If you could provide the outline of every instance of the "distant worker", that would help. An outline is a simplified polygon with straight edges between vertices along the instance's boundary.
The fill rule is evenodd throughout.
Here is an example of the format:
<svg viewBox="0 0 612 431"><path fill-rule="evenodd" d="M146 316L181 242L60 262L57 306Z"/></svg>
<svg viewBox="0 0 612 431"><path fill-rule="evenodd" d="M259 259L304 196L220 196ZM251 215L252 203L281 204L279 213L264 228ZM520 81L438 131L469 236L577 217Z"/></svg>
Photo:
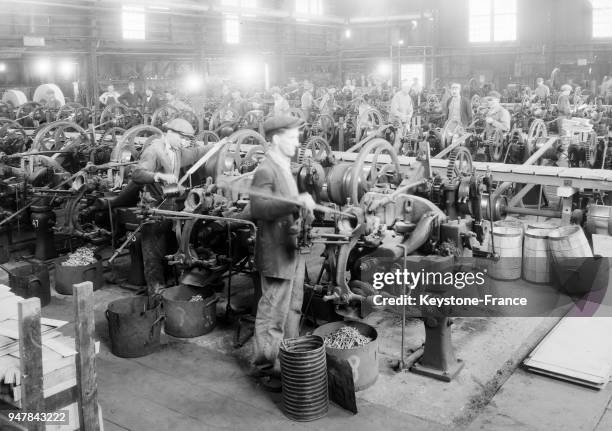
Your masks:
<svg viewBox="0 0 612 431"><path fill-rule="evenodd" d="M544 84L544 79L540 77L536 79L536 87L534 91L534 94L537 99L541 102L545 102L550 96L550 90L548 86Z"/></svg>
<svg viewBox="0 0 612 431"><path fill-rule="evenodd" d="M486 116L486 125L485 134L490 137L490 133L496 130L500 130L503 132L509 132L511 125L511 116L508 110L507 110L500 104L501 96L497 91L491 91L486 98L488 109Z"/></svg>
<svg viewBox="0 0 612 431"><path fill-rule="evenodd" d="M304 91L301 97L301 108L304 113L306 121L309 121L312 111L314 104L314 99L312 93L313 86L309 81L304 81Z"/></svg>
<svg viewBox="0 0 612 431"><path fill-rule="evenodd" d="M413 105L417 107L420 106L422 97L423 88L419 81L419 79L415 77L411 85L410 90L409 92L413 100Z"/></svg>
<svg viewBox="0 0 612 431"><path fill-rule="evenodd" d="M243 98L239 89L234 89L231 93L231 101L229 107L237 112L241 117L245 115L250 109L250 105L249 105L248 101Z"/></svg>
<svg viewBox="0 0 612 431"><path fill-rule="evenodd" d="M559 133L563 135L562 131L563 129L563 120L571 118L572 113L571 109L570 96L572 89L571 85L566 84L561 87L561 92L558 99L557 103L558 117L557 121Z"/></svg>
<svg viewBox="0 0 612 431"><path fill-rule="evenodd" d="M464 128L470 125L472 121L472 115L471 100L461 95L461 85L458 83L452 83L450 89L450 96L443 105L443 111L447 124L453 122L462 125Z"/></svg>
<svg viewBox="0 0 612 431"><path fill-rule="evenodd" d="M144 106L144 114L153 114L160 106L160 101L157 95L153 91L152 87L147 87L145 91Z"/></svg>
<svg viewBox="0 0 612 431"><path fill-rule="evenodd" d="M118 98L118 102L131 108L139 108L142 104L142 98L141 94L135 91L135 84L132 80L128 84L128 90L124 93Z"/></svg>
<svg viewBox="0 0 612 431"><path fill-rule="evenodd" d="M118 98L119 100L120 94L116 91L115 91L114 87L112 84L107 86L107 91L102 94L99 98L99 101L102 105L104 107L114 104L118 103Z"/></svg>
<svg viewBox="0 0 612 431"><path fill-rule="evenodd" d="M410 130L410 123L413 113L413 102L410 93L411 86L409 80L403 80L401 84L401 90L396 93L391 100L390 113L390 123L400 123L408 130Z"/></svg>
<svg viewBox="0 0 612 431"><path fill-rule="evenodd" d="M330 87L327 91L323 96L321 100L319 106L320 114L333 115L337 107L337 103L335 97L336 91L336 87Z"/></svg>
<svg viewBox="0 0 612 431"><path fill-rule="evenodd" d="M273 112L273 116L291 116L291 109L289 104L287 100L281 95L281 91L279 87L274 87L270 90L274 101Z"/></svg>
<svg viewBox="0 0 612 431"><path fill-rule="evenodd" d="M54 90L52 89L48 89L46 93L44 108L47 109L53 110L57 110L62 107L61 101L56 98L56 95Z"/></svg>

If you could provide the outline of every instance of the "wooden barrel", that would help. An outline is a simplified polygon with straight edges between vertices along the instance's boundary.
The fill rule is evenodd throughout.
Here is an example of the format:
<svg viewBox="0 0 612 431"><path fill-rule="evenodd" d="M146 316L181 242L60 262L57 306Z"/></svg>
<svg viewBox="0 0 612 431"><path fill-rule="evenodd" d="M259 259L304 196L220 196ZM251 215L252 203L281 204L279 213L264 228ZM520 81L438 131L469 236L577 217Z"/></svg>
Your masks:
<svg viewBox="0 0 612 431"><path fill-rule="evenodd" d="M544 230L549 231L559 227L549 223L529 222L526 227L526 230Z"/></svg>
<svg viewBox="0 0 612 431"><path fill-rule="evenodd" d="M593 257L592 251L585 234L580 226L575 225L560 227L549 232L548 244L552 259L558 261L569 258L582 258Z"/></svg>
<svg viewBox="0 0 612 431"><path fill-rule="evenodd" d="M497 227L512 227L521 229L521 231L524 231L524 225L522 221L513 219L507 219L503 220L499 220L494 222L494 226Z"/></svg>
<svg viewBox="0 0 612 431"><path fill-rule="evenodd" d="M592 259L593 254L587 239L581 227L577 225L570 225L557 228L549 232L548 237L548 248L550 252L551 266L554 284L560 289L568 292L575 291L576 284L580 284L580 269L588 259Z"/></svg>
<svg viewBox="0 0 612 431"><path fill-rule="evenodd" d="M495 251L499 258L498 262L491 262L488 271L488 275L492 278L500 280L515 280L521 278L522 266L522 252L523 232L521 228L515 227L511 227L493 226L493 238Z"/></svg>
<svg viewBox="0 0 612 431"><path fill-rule="evenodd" d="M551 282L551 269L550 254L548 248L548 233L555 228L553 227L547 229L542 226L538 228L529 228L525 231L524 236L522 267L523 279L531 283L546 284Z"/></svg>
<svg viewBox="0 0 612 431"><path fill-rule="evenodd" d="M585 228L588 234L593 234L612 235L612 206L594 205L589 205L587 208L587 219Z"/></svg>

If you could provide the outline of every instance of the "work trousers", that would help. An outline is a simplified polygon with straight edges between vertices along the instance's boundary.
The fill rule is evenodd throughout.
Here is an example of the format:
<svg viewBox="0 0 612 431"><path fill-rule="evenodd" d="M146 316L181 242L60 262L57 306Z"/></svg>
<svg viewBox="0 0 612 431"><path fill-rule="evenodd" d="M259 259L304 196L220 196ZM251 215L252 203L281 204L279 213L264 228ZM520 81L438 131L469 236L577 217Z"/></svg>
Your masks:
<svg viewBox="0 0 612 431"><path fill-rule="evenodd" d="M147 285L149 295L155 293L156 288L162 287L166 287L166 275L167 261L164 257L170 252L175 251L169 247L176 246L176 241L172 227L172 221L161 221L154 223L143 225L142 231L141 240L145 281Z"/></svg>
<svg viewBox="0 0 612 431"><path fill-rule="evenodd" d="M259 301L255 325L254 344L255 358L254 362L255 366L265 373L280 375L280 363L278 359L279 347L282 340L288 338L294 338L299 336L299 327L303 297L303 277L304 265L301 255L296 265L296 276L290 280L261 276L262 297Z"/></svg>

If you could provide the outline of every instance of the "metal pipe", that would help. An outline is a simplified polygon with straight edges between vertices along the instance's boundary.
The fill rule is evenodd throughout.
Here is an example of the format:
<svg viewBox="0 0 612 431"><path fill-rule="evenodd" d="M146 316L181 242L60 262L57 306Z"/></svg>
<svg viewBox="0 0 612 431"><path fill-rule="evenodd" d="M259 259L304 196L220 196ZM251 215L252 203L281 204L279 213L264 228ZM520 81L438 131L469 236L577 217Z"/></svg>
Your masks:
<svg viewBox="0 0 612 431"><path fill-rule="evenodd" d="M562 216L561 211L546 210L531 208L511 207L507 207L506 210L507 213L527 215L531 215L535 216L553 218L561 218Z"/></svg>

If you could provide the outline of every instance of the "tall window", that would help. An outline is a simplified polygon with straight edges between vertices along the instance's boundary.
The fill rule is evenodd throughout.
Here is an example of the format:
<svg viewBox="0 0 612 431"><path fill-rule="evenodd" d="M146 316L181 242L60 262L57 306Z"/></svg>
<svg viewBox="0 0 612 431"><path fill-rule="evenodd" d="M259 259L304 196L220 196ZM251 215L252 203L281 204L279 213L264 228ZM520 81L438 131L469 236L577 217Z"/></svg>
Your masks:
<svg viewBox="0 0 612 431"><path fill-rule="evenodd" d="M592 0L593 12L592 18L593 30L593 38L612 38L612 0Z"/></svg>
<svg viewBox="0 0 612 431"><path fill-rule="evenodd" d="M145 40L145 15L143 7L131 6L123 6L122 11L122 31L124 40L125 39Z"/></svg>
<svg viewBox="0 0 612 431"><path fill-rule="evenodd" d="M322 0L296 0L295 12L299 14L312 15L322 15L323 11Z"/></svg>
<svg viewBox="0 0 612 431"><path fill-rule="evenodd" d="M236 44L240 43L240 22L237 16L231 15L226 15L224 21L224 30L225 42L228 44Z"/></svg>
<svg viewBox="0 0 612 431"><path fill-rule="evenodd" d="M517 21L517 0L470 0L469 5L469 38L470 42L492 42L515 41L517 37L516 35Z"/></svg>

